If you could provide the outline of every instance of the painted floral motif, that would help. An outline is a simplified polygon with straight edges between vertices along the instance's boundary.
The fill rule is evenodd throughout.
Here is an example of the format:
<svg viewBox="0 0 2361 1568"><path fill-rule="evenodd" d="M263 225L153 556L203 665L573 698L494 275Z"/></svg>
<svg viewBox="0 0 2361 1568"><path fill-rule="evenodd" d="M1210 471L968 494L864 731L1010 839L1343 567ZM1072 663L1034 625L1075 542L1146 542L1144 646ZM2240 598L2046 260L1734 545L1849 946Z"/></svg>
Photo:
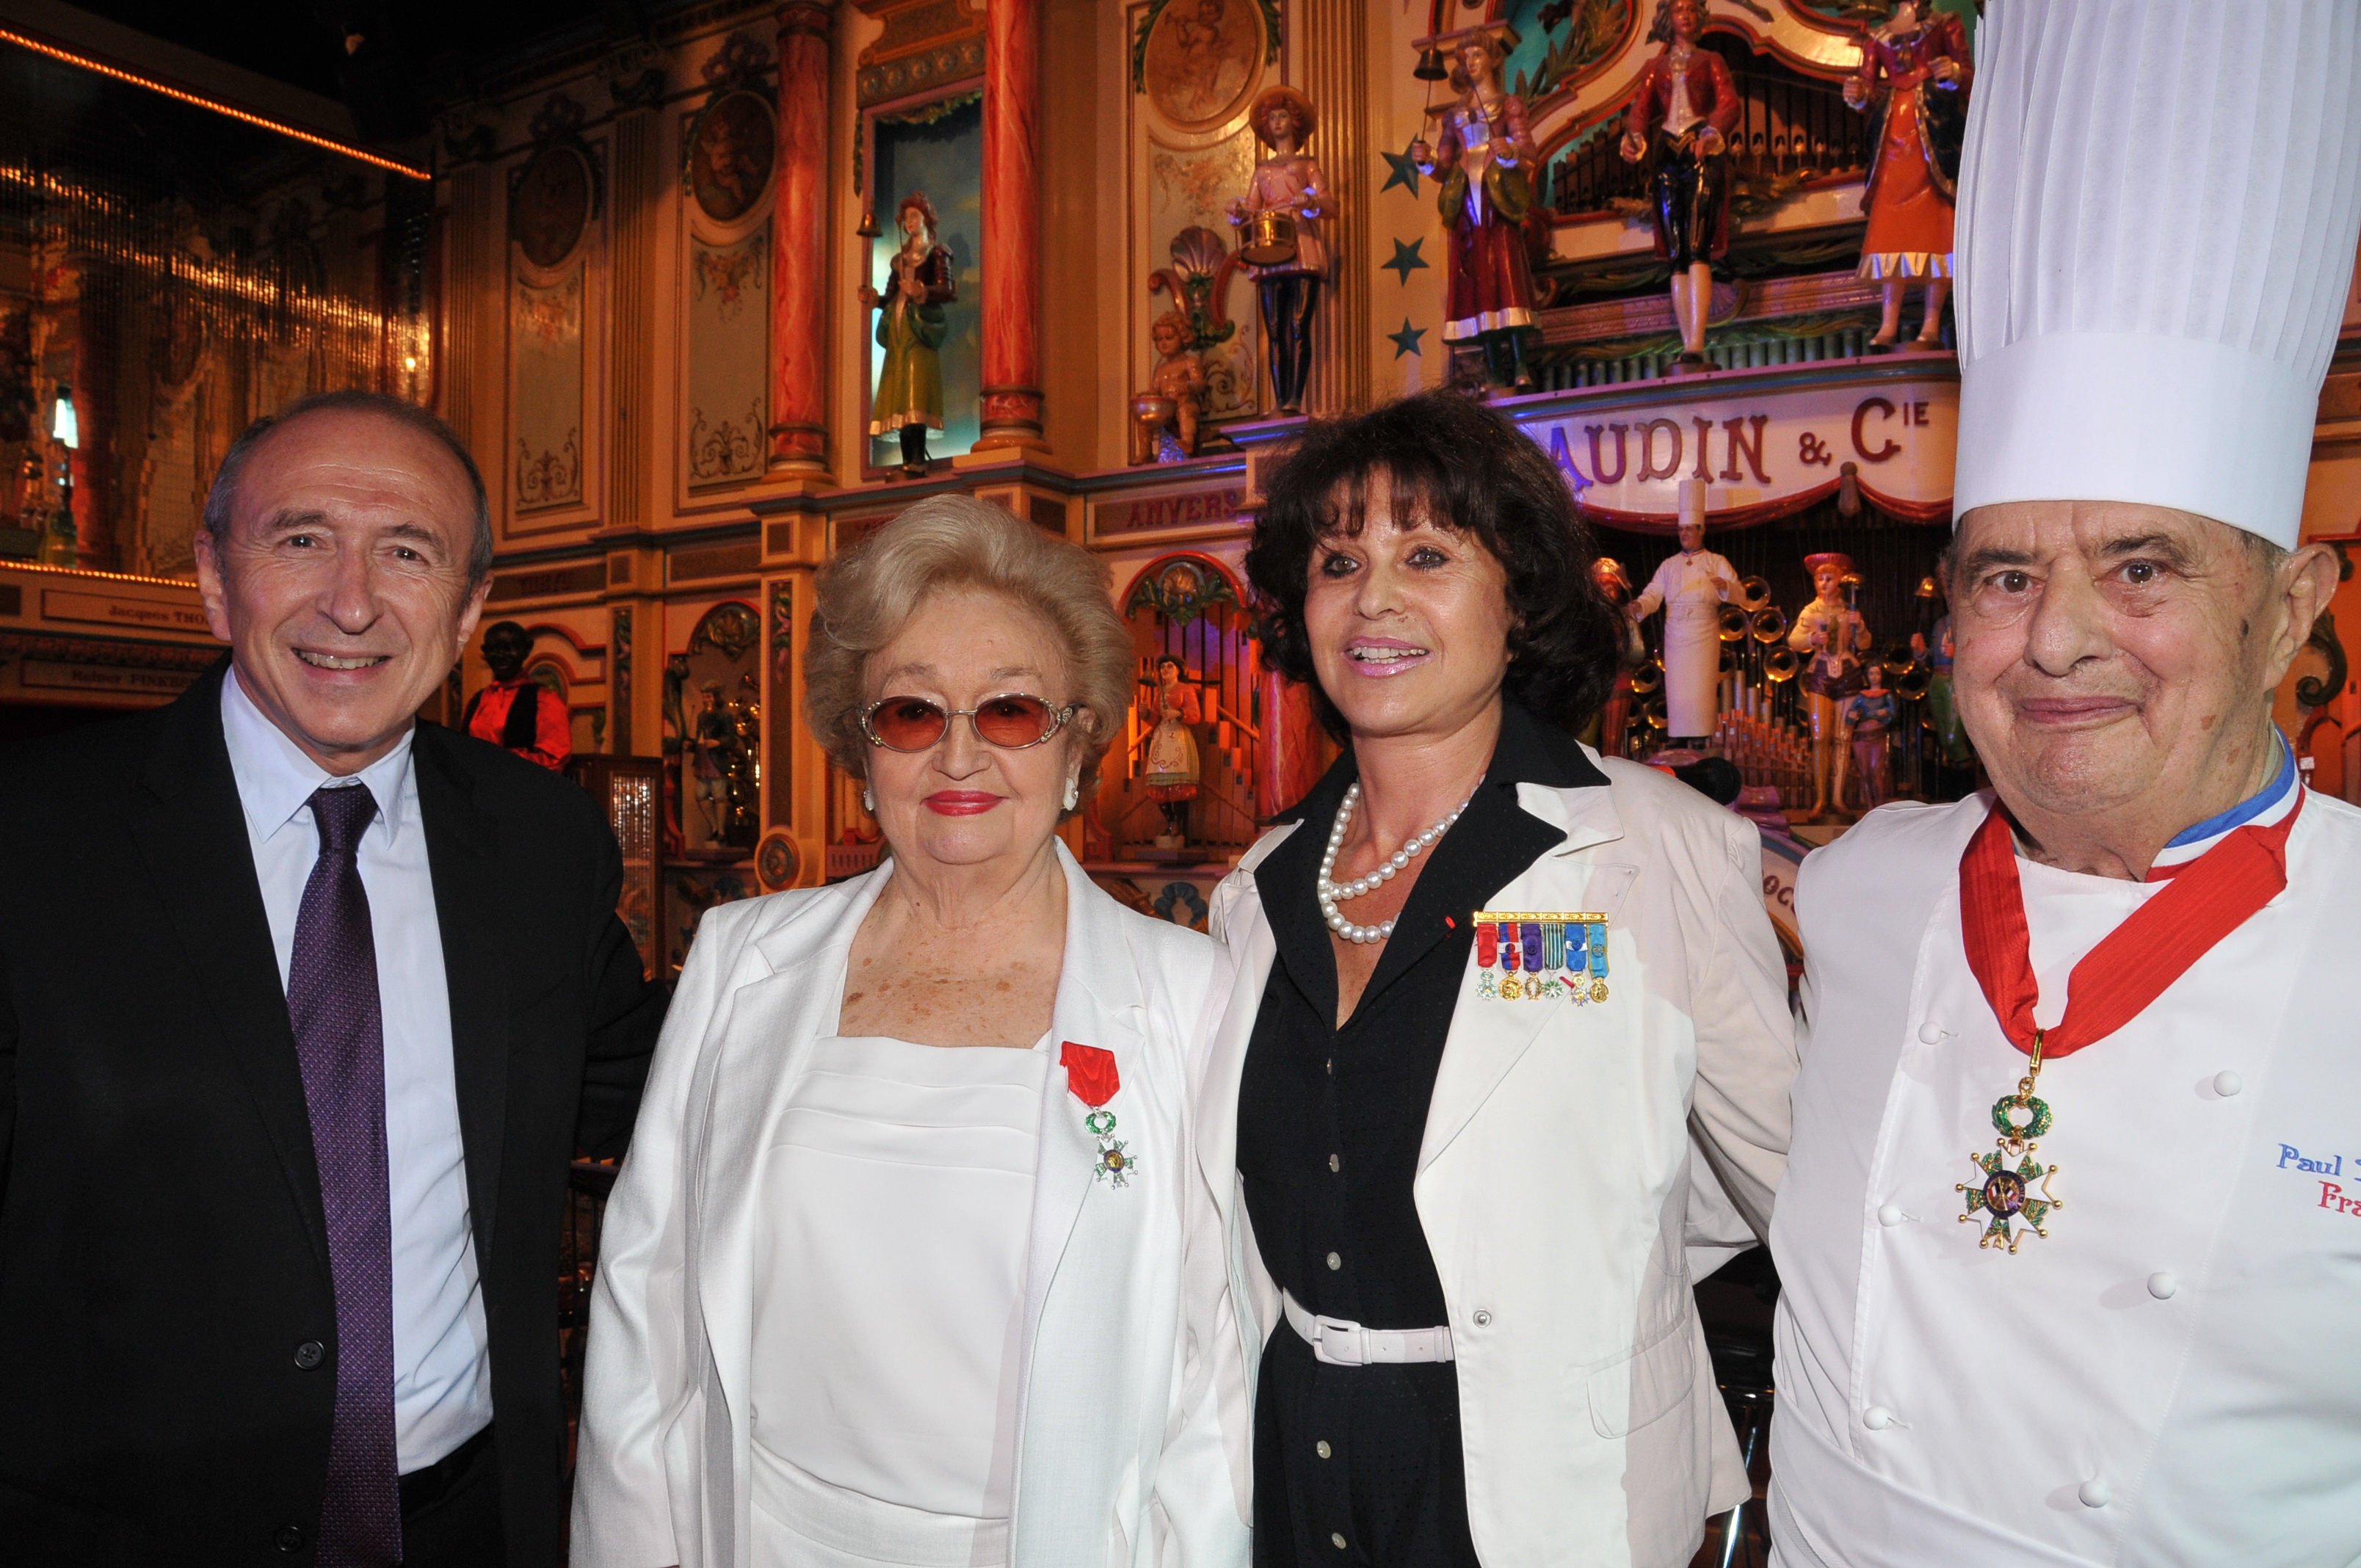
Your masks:
<svg viewBox="0 0 2361 1568"><path fill-rule="evenodd" d="M729 250L710 250L699 247L694 251L694 298L702 302L709 292L715 297L717 317L724 323L737 321L743 313L747 293L761 294L766 236L757 236L744 245Z"/></svg>
<svg viewBox="0 0 2361 1568"><path fill-rule="evenodd" d="M524 508L539 508L579 500L581 494L581 466L578 427L569 430L556 449L534 454L521 437L518 447L517 500Z"/></svg>
<svg viewBox="0 0 2361 1568"><path fill-rule="evenodd" d="M750 476L759 471L764 434L762 405L759 398L750 405L743 423L729 420L711 424L704 410L695 410L689 439L691 479L701 483Z"/></svg>
<svg viewBox="0 0 2361 1568"><path fill-rule="evenodd" d="M552 289L520 288L519 325L546 345L555 345L577 334L582 277L578 270Z"/></svg>

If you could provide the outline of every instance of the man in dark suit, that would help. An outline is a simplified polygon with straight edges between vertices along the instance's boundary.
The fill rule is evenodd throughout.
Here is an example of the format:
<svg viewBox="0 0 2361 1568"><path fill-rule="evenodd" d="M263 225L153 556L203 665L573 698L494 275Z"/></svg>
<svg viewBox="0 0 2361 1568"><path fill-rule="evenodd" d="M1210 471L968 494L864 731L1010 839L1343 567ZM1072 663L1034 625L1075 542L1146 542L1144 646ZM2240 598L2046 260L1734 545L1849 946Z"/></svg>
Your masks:
<svg viewBox="0 0 2361 1568"><path fill-rule="evenodd" d="M664 1005L613 912L621 872L616 842L586 792L497 748L412 718L454 665L487 597L491 544L483 482L457 438L430 416L375 394L329 394L251 428L225 457L197 545L204 607L233 654L170 707L24 747L0 764L0 1558L11 1563L390 1565L555 1564L561 1556L563 1425L556 1332L558 1235L572 1150L621 1151Z"/></svg>

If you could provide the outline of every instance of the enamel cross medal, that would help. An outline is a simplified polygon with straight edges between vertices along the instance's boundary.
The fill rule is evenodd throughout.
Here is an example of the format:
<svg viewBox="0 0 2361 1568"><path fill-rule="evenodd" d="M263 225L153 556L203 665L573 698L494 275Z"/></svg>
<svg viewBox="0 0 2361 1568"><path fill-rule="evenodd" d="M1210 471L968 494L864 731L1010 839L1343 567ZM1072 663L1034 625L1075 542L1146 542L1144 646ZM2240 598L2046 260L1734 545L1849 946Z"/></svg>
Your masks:
<svg viewBox="0 0 2361 1568"><path fill-rule="evenodd" d="M1085 1129L1098 1141L1098 1157L1093 1168L1094 1179L1118 1188L1126 1187L1137 1168L1127 1153L1126 1142L1114 1137L1117 1119L1104 1105L1119 1090L1119 1075L1112 1052L1068 1041L1062 1043L1060 1063L1068 1072L1070 1091L1089 1109L1084 1120Z"/></svg>
<svg viewBox="0 0 2361 1568"><path fill-rule="evenodd" d="M1985 1224L1979 1245L2015 1253L2025 1236L2011 1227L2017 1223L2046 1239L2048 1234L2042 1223L2052 1210L2064 1207L2061 1201L2048 1195L2048 1183L2059 1168L2053 1164L2045 1166L2032 1157L2039 1146L2034 1140L2046 1135L2054 1122L2050 1106L2034 1094L2041 1067L2042 1031L2036 1030L2027 1075L2020 1080L2015 1092L1994 1102L1990 1117L2000 1135L1993 1153L1968 1157L1983 1179L1976 1185L1956 1183L1955 1190L1965 1195L1966 1211L1960 1218L1961 1223ZM2019 1158L2013 1169L2006 1161L2012 1154Z"/></svg>

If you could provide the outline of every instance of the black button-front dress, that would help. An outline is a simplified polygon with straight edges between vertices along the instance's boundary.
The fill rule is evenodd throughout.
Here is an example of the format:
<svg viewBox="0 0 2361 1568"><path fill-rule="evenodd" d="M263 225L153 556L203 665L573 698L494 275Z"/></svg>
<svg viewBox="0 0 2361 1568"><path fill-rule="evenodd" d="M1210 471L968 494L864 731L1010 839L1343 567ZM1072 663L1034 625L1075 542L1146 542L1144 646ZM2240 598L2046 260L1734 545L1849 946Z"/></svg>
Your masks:
<svg viewBox="0 0 2361 1568"><path fill-rule="evenodd" d="M1343 795L1358 774L1351 754L1340 760L1298 810L1301 826L1254 873L1278 947L1242 1072L1237 1146L1245 1199L1263 1261L1274 1279L1312 1313L1381 1329L1425 1329L1448 1321L1443 1288L1413 1203L1412 1183L1432 1093L1474 938L1473 914L1564 835L1521 808L1516 784L1605 787L1606 780L1571 739L1509 703L1492 764L1457 825L1433 847L1355 1014L1337 1030L1335 958L1316 901L1315 878ZM1255 1419L1255 1558L1258 1568L1365 1563L1388 1568L1477 1568L1469 1532L1455 1366L1447 1363L1345 1367L1319 1364L1308 1343L1282 1321L1271 1335L1262 1364Z"/></svg>

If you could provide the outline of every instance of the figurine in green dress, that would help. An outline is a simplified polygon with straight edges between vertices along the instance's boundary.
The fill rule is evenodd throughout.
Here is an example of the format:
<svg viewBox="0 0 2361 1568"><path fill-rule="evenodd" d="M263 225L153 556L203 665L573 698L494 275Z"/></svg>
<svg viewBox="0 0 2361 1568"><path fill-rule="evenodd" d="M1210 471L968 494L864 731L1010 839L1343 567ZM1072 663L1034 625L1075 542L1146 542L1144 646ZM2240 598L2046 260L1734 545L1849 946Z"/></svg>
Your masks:
<svg viewBox="0 0 2361 1568"><path fill-rule="evenodd" d="M957 298L951 253L938 241L938 214L923 192L912 192L901 201L896 219L906 239L893 256L887 290L883 295L864 280L859 294L863 306L880 312L875 338L886 353L873 402L870 433L875 437L898 430L906 476L918 478L927 473L926 432L943 428L943 396L939 350L949 331L945 306Z"/></svg>

